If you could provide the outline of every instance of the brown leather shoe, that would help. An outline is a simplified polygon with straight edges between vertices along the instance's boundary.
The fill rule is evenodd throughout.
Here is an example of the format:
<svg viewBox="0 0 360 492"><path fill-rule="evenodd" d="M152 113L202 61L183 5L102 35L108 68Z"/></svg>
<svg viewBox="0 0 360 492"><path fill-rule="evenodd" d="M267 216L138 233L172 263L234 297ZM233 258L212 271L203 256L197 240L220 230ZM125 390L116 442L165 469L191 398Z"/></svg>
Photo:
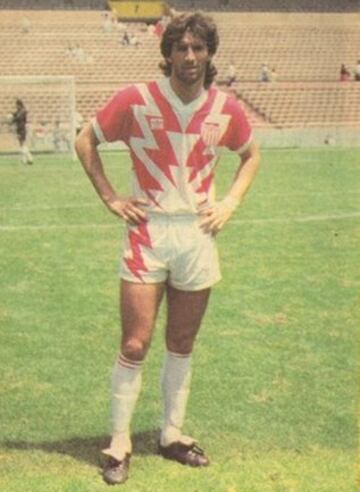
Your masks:
<svg viewBox="0 0 360 492"><path fill-rule="evenodd" d="M128 473L130 462L130 454L126 454L125 458L123 460L119 461L114 458L109 456L103 468L103 478L106 483L110 485L120 484L125 482L128 477Z"/></svg>
<svg viewBox="0 0 360 492"><path fill-rule="evenodd" d="M167 459L176 461L184 465L188 465L194 467L203 467L209 465L209 460L202 449L198 447L195 443L189 444L185 444L181 442L175 442L167 446L162 446L159 443L159 452L163 457Z"/></svg>

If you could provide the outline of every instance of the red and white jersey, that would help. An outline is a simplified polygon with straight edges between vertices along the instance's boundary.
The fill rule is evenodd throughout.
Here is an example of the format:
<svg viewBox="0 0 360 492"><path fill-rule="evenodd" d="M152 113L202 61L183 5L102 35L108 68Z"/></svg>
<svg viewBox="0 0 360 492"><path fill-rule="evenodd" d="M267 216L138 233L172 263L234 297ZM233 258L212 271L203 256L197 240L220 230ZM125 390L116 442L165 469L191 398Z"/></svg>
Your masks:
<svg viewBox="0 0 360 492"><path fill-rule="evenodd" d="M188 104L184 104L172 89L169 80L165 78L157 82L142 83L129 86L117 93L97 114L93 124L94 130L100 142L112 142L121 140L129 147L133 164L133 195L147 200L149 204L149 211L173 214L195 214L212 203L214 195L213 191L214 171L220 150L225 147L239 153L243 152L251 142L251 129L246 117L238 101L215 88L204 90L195 100Z"/></svg>

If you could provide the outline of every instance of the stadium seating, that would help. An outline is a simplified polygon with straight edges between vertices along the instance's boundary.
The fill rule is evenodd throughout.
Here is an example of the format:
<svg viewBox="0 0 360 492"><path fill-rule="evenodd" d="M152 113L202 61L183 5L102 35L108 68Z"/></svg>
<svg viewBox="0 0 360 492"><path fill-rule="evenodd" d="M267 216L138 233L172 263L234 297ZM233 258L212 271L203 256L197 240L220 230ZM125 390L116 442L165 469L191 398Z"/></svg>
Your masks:
<svg viewBox="0 0 360 492"><path fill-rule="evenodd" d="M238 81L231 90L234 95L240 96L254 126L286 126L314 124L325 121L329 124L360 124L359 100L360 86L357 82L338 83L340 64L344 63L351 68L359 57L360 35L358 28L359 16L352 14L341 15L333 14L310 15L304 14L213 13L220 30L221 44L215 62L218 69L218 84L224 86L229 61L233 61L237 69ZM160 75L158 64L160 60L159 39L141 23L126 23L127 32L136 34L140 47L123 46L121 42L122 34L115 23L110 33L103 30L103 12L94 10L72 11L26 11L4 10L0 17L0 71L2 75L74 75L76 82L77 108L86 119L92 117L96 108L100 105L119 87L135 81L145 81ZM277 82L259 83L258 76L261 62L276 68ZM23 32L22 18L25 12L30 22L29 32ZM8 108L0 100L0 114L7 114ZM69 52L77 48L81 48L81 56L75 56Z"/></svg>
<svg viewBox="0 0 360 492"><path fill-rule="evenodd" d="M277 127L304 127L328 125L359 125L360 89L357 82L344 84L338 83L327 83L291 84L285 83L269 84L259 83L241 84L239 91L240 98L247 102L256 112L264 116L268 123Z"/></svg>
<svg viewBox="0 0 360 492"><path fill-rule="evenodd" d="M358 27L359 17L349 15L346 19L342 16L330 15L312 16L296 14L285 15L253 14L219 14L215 16L219 27L221 42L217 59L220 78L224 78L230 59L234 60L240 81L258 81L259 70L262 63L266 63L270 68L275 67L278 79L282 81L338 81L341 62L352 68L359 56L360 34Z"/></svg>
<svg viewBox="0 0 360 492"><path fill-rule="evenodd" d="M240 0L170 0L171 5L180 10L199 9L214 12L218 11L237 12L335 12L339 13L348 12L355 12L360 10L360 4L359 0L349 0L345 1L333 0Z"/></svg>
<svg viewBox="0 0 360 492"><path fill-rule="evenodd" d="M5 10L38 10L101 10L105 9L107 4L106 0L0 0L0 10Z"/></svg>

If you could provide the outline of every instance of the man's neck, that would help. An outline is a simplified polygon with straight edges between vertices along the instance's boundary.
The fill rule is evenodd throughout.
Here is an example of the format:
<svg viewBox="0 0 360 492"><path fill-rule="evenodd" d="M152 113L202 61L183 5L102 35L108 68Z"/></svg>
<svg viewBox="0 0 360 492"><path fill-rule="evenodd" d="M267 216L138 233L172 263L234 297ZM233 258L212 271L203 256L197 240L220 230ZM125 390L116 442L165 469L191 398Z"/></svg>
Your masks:
<svg viewBox="0 0 360 492"><path fill-rule="evenodd" d="M184 84L177 79L170 77L170 84L172 89L179 98L184 104L188 104L192 102L200 96L204 90L203 79L191 85Z"/></svg>

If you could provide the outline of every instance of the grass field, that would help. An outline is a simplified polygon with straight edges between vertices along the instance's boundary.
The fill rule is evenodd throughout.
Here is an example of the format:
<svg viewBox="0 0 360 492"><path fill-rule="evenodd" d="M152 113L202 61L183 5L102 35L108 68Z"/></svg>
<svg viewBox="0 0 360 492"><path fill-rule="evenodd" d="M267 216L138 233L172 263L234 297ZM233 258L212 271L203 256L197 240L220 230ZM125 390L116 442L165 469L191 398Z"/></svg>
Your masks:
<svg viewBox="0 0 360 492"><path fill-rule="evenodd" d="M242 208L218 237L224 280L215 288L195 353L192 389L185 432L197 437L212 459L212 467L196 471L161 459L155 454L161 408L158 379L163 356L163 311L145 367L143 389L133 422L135 451L130 480L118 489L134 492L351 492L357 490L358 434L357 419L357 392L359 301L360 179L359 153L358 149L264 150L262 169ZM118 255L123 226L101 204L78 163L59 156L39 156L33 166L24 167L14 156L0 158L0 491L5 492L96 492L110 489L102 482L98 466L99 450L107 441L108 429L109 378L118 343L117 281ZM105 153L104 158L108 172L120 189L126 190L129 163L127 154ZM229 183L236 164L233 157L227 154L219 166L218 187L220 195Z"/></svg>

